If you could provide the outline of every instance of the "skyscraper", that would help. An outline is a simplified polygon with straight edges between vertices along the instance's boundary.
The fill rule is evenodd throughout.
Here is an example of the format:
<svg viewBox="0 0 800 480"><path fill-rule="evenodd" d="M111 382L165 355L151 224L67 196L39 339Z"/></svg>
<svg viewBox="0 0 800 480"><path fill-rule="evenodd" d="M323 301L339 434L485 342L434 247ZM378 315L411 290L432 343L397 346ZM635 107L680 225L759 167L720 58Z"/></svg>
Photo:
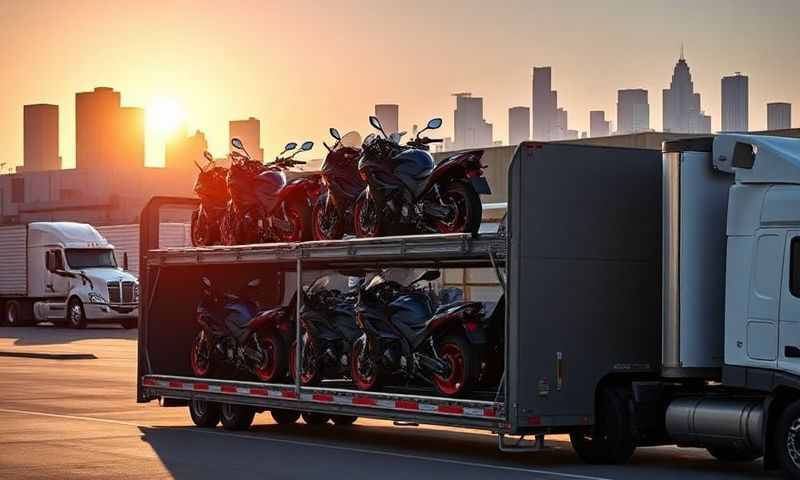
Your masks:
<svg viewBox="0 0 800 480"><path fill-rule="evenodd" d="M181 128L167 143L165 147L165 168L180 169L195 169L195 162L203 166L205 162L203 154L208 148L207 142L204 133L198 130L191 136L187 136L186 128Z"/></svg>
<svg viewBox="0 0 800 480"><path fill-rule="evenodd" d="M768 130L778 130L791 128L791 104L783 102L767 103Z"/></svg>
<svg viewBox="0 0 800 480"><path fill-rule="evenodd" d="M76 94L76 169L111 169L117 171L144 166L144 112L142 108L120 107L120 93L108 87L98 87L92 92L81 92Z"/></svg>
<svg viewBox="0 0 800 480"><path fill-rule="evenodd" d="M229 122L229 133L230 139L239 138L248 152L254 160L263 161L264 157L264 152L260 145L260 121L254 117L250 117L245 120L233 120ZM231 151L234 149L231 144Z"/></svg>
<svg viewBox="0 0 800 480"><path fill-rule="evenodd" d="M627 134L647 131L650 130L648 94L647 90L641 89L624 89L618 91L617 116L617 133L622 134Z"/></svg>
<svg viewBox="0 0 800 480"><path fill-rule="evenodd" d="M454 148L459 149L491 146L493 141L492 125L485 121L483 115L483 99L480 97L472 97L470 93L455 93L457 104L454 114Z"/></svg>
<svg viewBox="0 0 800 480"><path fill-rule="evenodd" d="M23 109L24 133L24 156L23 171L31 171L56 170L60 168L59 147L59 128L58 105L36 104L34 105L25 105Z"/></svg>
<svg viewBox="0 0 800 480"><path fill-rule="evenodd" d="M388 134L399 132L399 106L395 104L375 104L375 115L381 123L385 132Z"/></svg>
<svg viewBox="0 0 800 480"><path fill-rule="evenodd" d="M711 133L711 119L701 109L701 99L700 94L694 92L694 87L689 67L681 51L681 56L675 66L669 88L663 90L663 127L664 132L683 133Z"/></svg>
<svg viewBox="0 0 800 480"><path fill-rule="evenodd" d="M508 129L509 127L508 139L509 145L517 145L522 142L526 141L530 139L530 110L528 107L520 106L509 108L508 115Z"/></svg>
<svg viewBox="0 0 800 480"><path fill-rule="evenodd" d="M721 81L722 105L722 132L744 132L748 131L748 77L738 72L732 76L723 77Z"/></svg>
<svg viewBox="0 0 800 480"><path fill-rule="evenodd" d="M552 90L551 66L533 67L532 94L532 140L548 141L553 139L553 131L557 123L557 92Z"/></svg>
<svg viewBox="0 0 800 480"><path fill-rule="evenodd" d="M604 111L590 111L590 124L589 137L602 137L610 135L610 121L606 120Z"/></svg>

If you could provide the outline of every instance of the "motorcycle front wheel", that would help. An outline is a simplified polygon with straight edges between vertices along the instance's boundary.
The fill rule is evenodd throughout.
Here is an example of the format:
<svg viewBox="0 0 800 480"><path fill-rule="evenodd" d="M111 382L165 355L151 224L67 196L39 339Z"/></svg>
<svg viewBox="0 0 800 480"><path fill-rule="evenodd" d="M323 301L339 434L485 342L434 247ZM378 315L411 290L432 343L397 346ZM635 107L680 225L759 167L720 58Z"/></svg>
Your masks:
<svg viewBox="0 0 800 480"><path fill-rule="evenodd" d="M323 369L322 362L315 353L313 343L309 343L305 345L302 366L303 370L300 373L300 381L303 386L316 386L320 384L323 378ZM289 366L291 378L296 381L297 364L296 361L297 356L296 353L297 342L294 341L289 355L290 357Z"/></svg>
<svg viewBox="0 0 800 480"><path fill-rule="evenodd" d="M482 215L482 206L480 197L471 185L465 180L455 180L443 186L440 192L443 202L452 209L452 214L443 219L437 219L434 226L439 233L469 233L476 234L480 226Z"/></svg>
<svg viewBox="0 0 800 480"><path fill-rule="evenodd" d="M238 226L233 209L229 206L225 211L220 222L220 234L222 245L238 245L237 230L236 232Z"/></svg>
<svg viewBox="0 0 800 480"><path fill-rule="evenodd" d="M343 221L339 217L336 207L329 201L327 196L321 196L315 203L312 213L313 236L314 240L334 240L342 238L343 234Z"/></svg>
<svg viewBox="0 0 800 480"><path fill-rule="evenodd" d="M384 234L383 223L376 204L373 198L369 195L368 190L363 190L357 199L354 208L354 228L356 236L360 238L370 238L382 236Z"/></svg>
<svg viewBox="0 0 800 480"><path fill-rule="evenodd" d="M284 342L280 336L275 332L264 332L257 335L259 345L264 355L261 363L255 366L255 373L259 380L265 382L274 382L279 380L283 380L286 376L286 355Z"/></svg>
<svg viewBox="0 0 800 480"><path fill-rule="evenodd" d="M289 223L290 227L288 231L285 231L276 229L275 236L278 241L290 243L295 242L299 242L310 239L310 214L307 207L299 202L291 202L285 206L285 220Z"/></svg>
<svg viewBox="0 0 800 480"><path fill-rule="evenodd" d="M191 350L191 364L194 375L200 377L205 377L209 375L211 370L212 362L211 356L212 348L210 340L207 334L204 330L200 330L194 337Z"/></svg>
<svg viewBox="0 0 800 480"><path fill-rule="evenodd" d="M366 344L363 339L355 342L353 348L351 366L351 376L356 386L359 390L368 391L378 390L381 386L383 378L382 377L381 366L371 358L369 354L361 354Z"/></svg>

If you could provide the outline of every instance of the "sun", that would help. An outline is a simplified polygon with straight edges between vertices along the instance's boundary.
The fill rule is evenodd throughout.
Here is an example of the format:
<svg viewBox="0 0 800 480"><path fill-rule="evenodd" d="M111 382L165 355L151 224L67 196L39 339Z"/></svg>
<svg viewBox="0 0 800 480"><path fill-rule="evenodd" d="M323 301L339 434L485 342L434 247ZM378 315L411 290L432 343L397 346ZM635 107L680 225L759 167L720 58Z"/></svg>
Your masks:
<svg viewBox="0 0 800 480"><path fill-rule="evenodd" d="M162 134L170 134L176 132L185 120L186 115L178 102L173 99L166 97L156 97L150 103L146 109L146 117L149 130Z"/></svg>

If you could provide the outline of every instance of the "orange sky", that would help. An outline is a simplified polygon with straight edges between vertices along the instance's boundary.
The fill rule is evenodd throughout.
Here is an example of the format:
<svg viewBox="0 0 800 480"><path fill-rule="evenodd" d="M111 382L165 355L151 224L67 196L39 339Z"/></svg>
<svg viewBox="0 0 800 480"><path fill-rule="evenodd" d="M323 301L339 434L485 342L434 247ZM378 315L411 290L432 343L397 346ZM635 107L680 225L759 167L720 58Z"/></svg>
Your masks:
<svg viewBox="0 0 800 480"><path fill-rule="evenodd" d="M214 154L227 152L228 120L256 116L262 120L262 145L269 158L288 140L324 140L328 128L368 130L367 118L375 103L399 103L402 129L437 115L445 119L443 134L451 135L454 102L449 93L466 90L485 98L485 116L494 126L494 139L507 140L507 107L530 104L530 65L552 65L560 104L569 110L571 128L587 130L589 109L603 109L615 120L617 88L647 88L650 92L651 128L661 127L661 89L667 86L682 41L686 44L686 55L705 109L712 115L712 128L720 128L720 76L739 70L750 76L751 129L766 128L766 101L792 101L796 127L800 116L800 28L800 3L796 0L745 1L734 0L604 1L407 1L402 3L375 1L302 2L240 1L38 1L0 0L0 161L18 165L22 159L22 106L27 103L55 103L60 105L60 150L66 167L74 165L74 93L108 85L122 92L123 105L146 107L155 97L174 98L186 112L189 129L204 129ZM163 145L148 137L147 162L154 165L163 162ZM311 156L322 156L320 145Z"/></svg>

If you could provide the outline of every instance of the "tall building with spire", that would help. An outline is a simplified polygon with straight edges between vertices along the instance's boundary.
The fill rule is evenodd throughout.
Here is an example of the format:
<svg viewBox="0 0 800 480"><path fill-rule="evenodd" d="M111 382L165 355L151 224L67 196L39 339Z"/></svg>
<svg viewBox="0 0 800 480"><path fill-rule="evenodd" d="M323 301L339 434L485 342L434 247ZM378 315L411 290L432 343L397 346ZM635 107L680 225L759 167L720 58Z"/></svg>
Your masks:
<svg viewBox="0 0 800 480"><path fill-rule="evenodd" d="M701 109L701 98L699 93L695 93L690 69L685 59L682 45L679 59L675 66L669 89L663 89L663 131L677 133L711 133L711 119Z"/></svg>

